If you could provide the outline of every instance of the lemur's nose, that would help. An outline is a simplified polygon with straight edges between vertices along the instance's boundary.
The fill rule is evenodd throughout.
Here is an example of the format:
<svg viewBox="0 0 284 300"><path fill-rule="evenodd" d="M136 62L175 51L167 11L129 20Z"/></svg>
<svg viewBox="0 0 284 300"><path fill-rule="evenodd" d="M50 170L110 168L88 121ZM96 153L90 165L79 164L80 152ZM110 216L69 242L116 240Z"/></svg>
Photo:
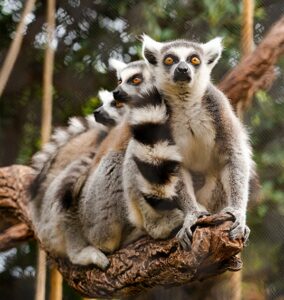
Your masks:
<svg viewBox="0 0 284 300"><path fill-rule="evenodd" d="M186 63L185 62L181 62L177 67L177 69L180 73L184 73L188 72L189 69Z"/></svg>
<svg viewBox="0 0 284 300"><path fill-rule="evenodd" d="M113 91L113 95L114 99L118 99L116 98L119 97L120 91L117 89Z"/></svg>
<svg viewBox="0 0 284 300"><path fill-rule="evenodd" d="M93 111L93 113L95 117L99 115L101 113L102 109L102 107L101 107L97 108L97 109Z"/></svg>

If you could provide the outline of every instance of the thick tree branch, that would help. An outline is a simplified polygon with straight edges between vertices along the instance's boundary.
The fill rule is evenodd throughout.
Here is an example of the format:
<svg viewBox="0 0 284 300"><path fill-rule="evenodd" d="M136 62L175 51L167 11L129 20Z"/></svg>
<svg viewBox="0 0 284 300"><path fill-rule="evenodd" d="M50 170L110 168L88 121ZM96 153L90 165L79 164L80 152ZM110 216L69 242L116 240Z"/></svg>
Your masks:
<svg viewBox="0 0 284 300"><path fill-rule="evenodd" d="M234 68L226 75L219 85L221 89L231 100L231 102L238 112L243 113L250 104L250 100L255 92L261 89L268 89L272 84L275 78L275 73L274 68L280 56L284 55L284 17L282 17L271 29L253 53L247 56Z"/></svg>
<svg viewBox="0 0 284 300"><path fill-rule="evenodd" d="M179 247L178 243L176 239L172 239L168 241L157 241L147 238L140 240L124 249L118 251L110 257L111 266L105 273L99 270L91 267L83 268L70 265L70 263L63 260L57 260L58 268L70 285L82 294L94 297L121 297L136 294L155 286L175 286L198 280L202 280L214 275L220 274L227 270L236 271L240 269L242 265L241 261L235 256L242 248L242 241L236 241L233 242L228 239L228 230L232 224L228 215L207 217L199 221L193 236L193 242L191 251L182 251Z"/></svg>
<svg viewBox="0 0 284 300"><path fill-rule="evenodd" d="M24 223L20 223L10 227L6 230L0 234L0 251L4 251L16 246L20 243L24 241L26 241L33 238L33 233L29 226Z"/></svg>
<svg viewBox="0 0 284 300"><path fill-rule="evenodd" d="M67 259L49 256L53 263L55 263L67 282L83 295L91 297L102 297L107 298L124 296L134 294L157 285L168 286L178 285L197 280L202 280L208 277L219 274L227 270L240 270L241 262L235 255L243 249L242 240L232 241L228 238L228 232L232 222L231 217L227 215L216 215L200 219L194 232L192 248L189 252L181 250L175 238L167 241L160 241L144 238L109 256L111 264L106 273L92 266L84 267L72 265ZM12 166L0 169L0 210L9 209L14 212L14 216L25 223L27 228L32 229L27 208L27 187L33 177L33 169L23 166ZM26 237L30 237L31 230L26 231L30 233ZM5 246L3 238L2 250Z"/></svg>

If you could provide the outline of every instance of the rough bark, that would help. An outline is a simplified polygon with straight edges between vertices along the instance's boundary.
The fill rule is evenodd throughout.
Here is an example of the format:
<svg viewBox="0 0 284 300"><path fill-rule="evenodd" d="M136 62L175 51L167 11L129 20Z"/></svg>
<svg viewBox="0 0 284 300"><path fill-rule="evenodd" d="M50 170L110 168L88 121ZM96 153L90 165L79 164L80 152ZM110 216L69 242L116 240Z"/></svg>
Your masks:
<svg viewBox="0 0 284 300"><path fill-rule="evenodd" d="M10 227L6 230L0 234L0 251L4 251L16 246L20 243L21 243L30 239L34 238L32 230L24 223L20 223Z"/></svg>
<svg viewBox="0 0 284 300"><path fill-rule="evenodd" d="M65 279L75 289L83 295L91 297L101 297L108 298L132 295L158 285L170 287L198 280L202 280L211 276L222 273L227 270L235 271L241 268L242 263L236 256L243 248L242 240L231 241L227 235L232 222L231 216L225 215L215 215L199 219L193 237L192 249L188 251L181 250L175 238L165 241L160 241L144 238L109 256L111 264L105 273L94 266L82 267L73 265L65 258L53 257L50 253L49 258L55 263ZM32 230L27 207L27 187L33 177L33 169L23 166L13 166L0 169L0 209L10 209L14 216L25 223L30 230Z"/></svg>

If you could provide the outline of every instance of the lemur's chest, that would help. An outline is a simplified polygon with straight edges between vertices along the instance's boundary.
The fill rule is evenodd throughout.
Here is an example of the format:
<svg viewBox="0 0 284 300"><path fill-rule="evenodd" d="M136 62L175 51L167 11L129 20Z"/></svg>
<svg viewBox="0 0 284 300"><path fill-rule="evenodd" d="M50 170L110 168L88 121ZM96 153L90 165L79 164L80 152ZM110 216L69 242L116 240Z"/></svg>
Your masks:
<svg viewBox="0 0 284 300"><path fill-rule="evenodd" d="M212 120L206 111L201 109L200 106L188 107L173 111L172 120L174 137L177 144L178 145L183 158L183 162L185 167L191 170L201 172L206 172L210 167L212 163L212 157L214 152L215 140L215 129Z"/></svg>

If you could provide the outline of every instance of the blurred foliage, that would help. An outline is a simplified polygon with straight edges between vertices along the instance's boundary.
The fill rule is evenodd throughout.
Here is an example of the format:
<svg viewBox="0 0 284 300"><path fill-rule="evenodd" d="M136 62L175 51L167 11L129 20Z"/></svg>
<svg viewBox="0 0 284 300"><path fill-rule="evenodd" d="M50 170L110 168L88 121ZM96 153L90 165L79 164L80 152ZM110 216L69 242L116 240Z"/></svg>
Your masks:
<svg viewBox="0 0 284 300"><path fill-rule="evenodd" d="M223 36L225 49L222 59L213 72L214 82L220 81L226 72L236 65L240 59L241 1L177 0L114 1L110 0L57 0L57 26L56 35L57 45L54 80L54 95L53 122L54 126L65 124L70 116L92 113L93 109L99 105L97 93L100 88L113 89L116 83L114 74L107 69L109 56L123 59L127 62L140 58L141 45L135 37L144 32L161 41L178 38L186 38L202 42L206 41L216 36ZM284 150L284 84L284 58L277 66L277 79L269 92L260 91L256 94L253 106L246 115L245 121L251 134L255 159L262 186L262 202L249 212L248 222L252 230L250 244L244 252L244 299L283 299L284 295ZM0 165L8 165L14 163L28 163L32 154L39 148L39 140L41 112L43 56L46 37L45 21L46 1L37 1L35 12L29 17L22 49L4 94L0 100ZM12 250L0 256L0 296L5 295L4 299L21 299L23 294L28 299L32 298L33 291L35 256L34 243ZM2 64L16 27L25 0L0 0L0 65ZM255 10L255 42L259 43L268 29L284 12L283 0L257 0ZM76 299L74 292L65 287L64 299Z"/></svg>

